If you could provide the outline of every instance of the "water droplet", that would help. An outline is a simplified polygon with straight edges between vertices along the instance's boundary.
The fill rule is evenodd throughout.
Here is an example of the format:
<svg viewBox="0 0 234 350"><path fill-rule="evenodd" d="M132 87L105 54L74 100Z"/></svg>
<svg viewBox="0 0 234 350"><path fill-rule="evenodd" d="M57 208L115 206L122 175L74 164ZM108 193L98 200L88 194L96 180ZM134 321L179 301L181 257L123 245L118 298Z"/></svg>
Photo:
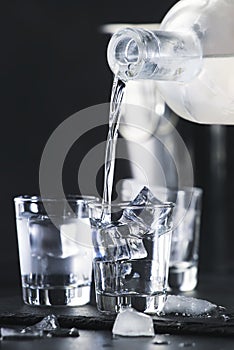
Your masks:
<svg viewBox="0 0 234 350"><path fill-rule="evenodd" d="M162 340L158 340L152 343L155 345L170 345L170 341Z"/></svg>
<svg viewBox="0 0 234 350"><path fill-rule="evenodd" d="M193 342L188 342L186 343L181 343L180 342L179 347L194 347L196 344Z"/></svg>
<svg viewBox="0 0 234 350"><path fill-rule="evenodd" d="M178 330L179 329L181 328L181 323L177 322L176 325Z"/></svg>
<svg viewBox="0 0 234 350"><path fill-rule="evenodd" d="M230 319L230 317L224 314L221 315L221 316L224 320L225 321L231 320Z"/></svg>

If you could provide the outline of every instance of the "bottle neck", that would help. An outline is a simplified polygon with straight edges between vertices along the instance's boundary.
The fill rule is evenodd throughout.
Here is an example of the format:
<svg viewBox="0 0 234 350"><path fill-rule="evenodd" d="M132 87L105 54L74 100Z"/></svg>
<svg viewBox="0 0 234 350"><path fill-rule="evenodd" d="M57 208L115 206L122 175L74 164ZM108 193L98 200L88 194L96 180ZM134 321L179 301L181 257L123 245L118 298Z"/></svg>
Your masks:
<svg viewBox="0 0 234 350"><path fill-rule="evenodd" d="M109 65L112 71L124 81L139 79L150 79L164 81L173 81L186 82L191 80L200 72L202 64L202 50L200 42L195 33L180 33L165 31L153 31L137 28L126 28L120 30L112 36L107 49L107 57Z"/></svg>

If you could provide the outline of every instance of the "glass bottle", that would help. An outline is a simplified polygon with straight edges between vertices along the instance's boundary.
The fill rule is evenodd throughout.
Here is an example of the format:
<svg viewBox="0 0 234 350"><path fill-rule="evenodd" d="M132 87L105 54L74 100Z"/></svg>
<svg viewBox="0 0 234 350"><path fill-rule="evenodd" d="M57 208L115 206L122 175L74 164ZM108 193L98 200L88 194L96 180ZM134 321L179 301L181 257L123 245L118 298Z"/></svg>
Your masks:
<svg viewBox="0 0 234 350"><path fill-rule="evenodd" d="M161 23L159 30L153 31L142 28L125 28L120 30L113 35L109 43L107 52L109 67L124 81L143 79L157 80L157 86L166 102L174 112L184 118L197 123L214 124L234 124L234 0L179 0L169 11Z"/></svg>

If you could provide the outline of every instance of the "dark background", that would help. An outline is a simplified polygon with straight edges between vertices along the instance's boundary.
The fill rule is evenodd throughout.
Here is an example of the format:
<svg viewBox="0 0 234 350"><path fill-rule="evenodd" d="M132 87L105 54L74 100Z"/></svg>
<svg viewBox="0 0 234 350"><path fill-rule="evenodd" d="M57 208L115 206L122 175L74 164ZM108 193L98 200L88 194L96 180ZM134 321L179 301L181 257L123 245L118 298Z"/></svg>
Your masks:
<svg viewBox="0 0 234 350"><path fill-rule="evenodd" d="M1 205L0 220L1 241L0 246L0 286L6 285L19 286L19 267L14 218L13 197L20 194L39 194L38 175L41 154L48 139L57 126L72 114L86 107L109 101L112 81L112 75L106 61L106 48L110 36L100 33L100 27L107 23L139 23L146 22L159 23L172 5L177 1L173 0L135 1L102 1L96 2L72 0L67 1L55 0L33 0L21 1L0 1L0 108L1 122L0 153L1 158L0 181L0 201ZM234 205L233 200L234 191L233 184L233 166L234 152L233 127L223 127L217 131L209 126L200 126L180 119L178 129L191 150L194 163L195 177L195 185L204 188L203 215L202 219L200 271L206 273L214 272L218 274L231 273L234 267L233 249L234 237L232 219ZM101 129L88 140L104 140L106 136L106 129ZM78 185L68 180L67 191L75 193ZM73 170L71 165L70 170L72 180Z"/></svg>

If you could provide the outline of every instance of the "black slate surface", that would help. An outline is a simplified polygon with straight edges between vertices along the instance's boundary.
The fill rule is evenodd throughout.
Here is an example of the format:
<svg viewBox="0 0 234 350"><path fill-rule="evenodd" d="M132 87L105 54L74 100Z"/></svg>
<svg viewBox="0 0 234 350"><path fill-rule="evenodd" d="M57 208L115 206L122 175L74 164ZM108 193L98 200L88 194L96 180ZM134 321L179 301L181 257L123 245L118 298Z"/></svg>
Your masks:
<svg viewBox="0 0 234 350"><path fill-rule="evenodd" d="M54 314L58 317L60 325L63 327L75 327L79 329L98 330L111 330L115 319L115 316L101 314L97 311L96 307L92 305L88 305L80 307L37 307L25 305L22 301L22 297L19 296L15 297L5 297L0 299L0 326L19 325L32 325L40 320L48 314ZM224 318L221 314L215 316L207 317L201 317L171 316L153 317L155 329L156 333L183 334L189 334L229 336L234 336L234 315L226 309Z"/></svg>

